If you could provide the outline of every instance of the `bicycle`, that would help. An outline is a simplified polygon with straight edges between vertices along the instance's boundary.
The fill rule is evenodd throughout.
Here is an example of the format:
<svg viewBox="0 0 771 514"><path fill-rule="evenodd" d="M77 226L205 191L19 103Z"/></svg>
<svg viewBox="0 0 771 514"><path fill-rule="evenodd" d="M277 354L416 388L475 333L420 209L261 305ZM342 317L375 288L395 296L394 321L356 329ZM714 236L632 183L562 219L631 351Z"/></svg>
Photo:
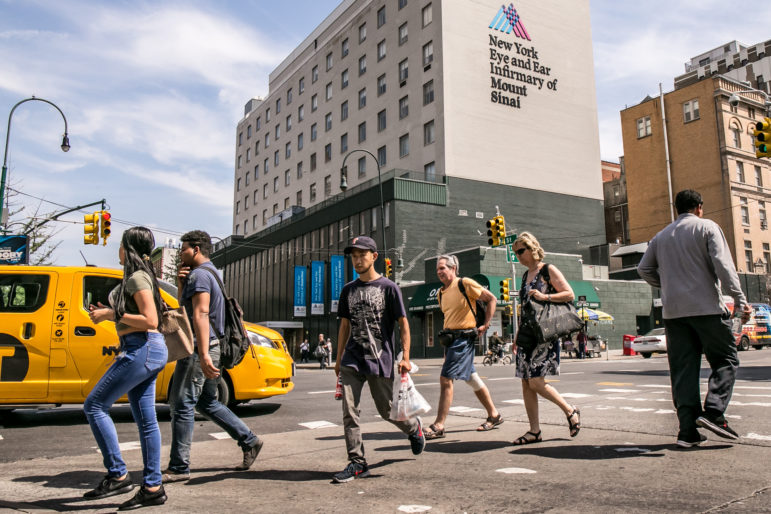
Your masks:
<svg viewBox="0 0 771 514"><path fill-rule="evenodd" d="M499 362L500 362L504 365L510 365L512 360L510 355L505 355L501 358L498 353L493 352L492 350L488 350L485 355L483 362L483 366L491 366Z"/></svg>

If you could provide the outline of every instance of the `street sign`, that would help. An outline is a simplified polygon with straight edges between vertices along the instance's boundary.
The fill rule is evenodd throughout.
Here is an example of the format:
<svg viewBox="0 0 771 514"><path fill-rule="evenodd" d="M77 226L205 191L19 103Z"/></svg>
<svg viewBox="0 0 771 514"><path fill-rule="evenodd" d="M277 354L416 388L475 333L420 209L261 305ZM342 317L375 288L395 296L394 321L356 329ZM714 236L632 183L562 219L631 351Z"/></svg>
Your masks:
<svg viewBox="0 0 771 514"><path fill-rule="evenodd" d="M517 238L517 234L511 234L513 235L506 236L505 239L507 254L507 262L511 263L514 262L514 263L519 262L516 255L513 250L513 243Z"/></svg>
<svg viewBox="0 0 771 514"><path fill-rule="evenodd" d="M513 235L506 236L504 240L504 242L508 245L513 244L517 237L517 234L511 234Z"/></svg>

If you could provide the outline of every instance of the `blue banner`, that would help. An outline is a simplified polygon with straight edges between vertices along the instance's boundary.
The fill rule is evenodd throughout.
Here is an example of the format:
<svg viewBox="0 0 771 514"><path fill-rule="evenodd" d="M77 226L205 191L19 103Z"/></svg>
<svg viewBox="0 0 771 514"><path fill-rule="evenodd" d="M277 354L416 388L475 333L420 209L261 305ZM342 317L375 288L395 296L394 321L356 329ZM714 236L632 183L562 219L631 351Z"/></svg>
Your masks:
<svg viewBox="0 0 771 514"><path fill-rule="evenodd" d="M27 245L28 239L26 235L13 235L9 236L0 236L0 264L27 264L29 258Z"/></svg>
<svg viewBox="0 0 771 514"><path fill-rule="evenodd" d="M325 263L322 261L311 261L311 315L324 315L324 287Z"/></svg>
<svg viewBox="0 0 771 514"><path fill-rule="evenodd" d="M331 283L331 303L330 312L338 312L338 304L341 291L345 281L344 272L344 267L345 259L343 255L332 255L330 258L330 265L331 269L330 273Z"/></svg>
<svg viewBox="0 0 771 514"><path fill-rule="evenodd" d="M306 300L307 296L307 270L306 266L294 266L294 317L305 317L307 314L306 310L307 308Z"/></svg>

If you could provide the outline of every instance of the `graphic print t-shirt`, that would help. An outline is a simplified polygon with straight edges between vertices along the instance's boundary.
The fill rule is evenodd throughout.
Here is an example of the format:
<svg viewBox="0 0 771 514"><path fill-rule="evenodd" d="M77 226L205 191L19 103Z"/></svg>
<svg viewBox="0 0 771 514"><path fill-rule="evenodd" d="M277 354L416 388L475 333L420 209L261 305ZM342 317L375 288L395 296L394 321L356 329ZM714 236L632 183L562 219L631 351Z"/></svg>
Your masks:
<svg viewBox="0 0 771 514"><path fill-rule="evenodd" d="M400 290L397 285L383 276L367 283L358 279L345 285L341 293L338 314L340 318L348 319L351 326L351 333L340 365L352 367L363 374L378 375L387 378L392 378L395 354L394 341L394 332L397 320L406 315Z"/></svg>

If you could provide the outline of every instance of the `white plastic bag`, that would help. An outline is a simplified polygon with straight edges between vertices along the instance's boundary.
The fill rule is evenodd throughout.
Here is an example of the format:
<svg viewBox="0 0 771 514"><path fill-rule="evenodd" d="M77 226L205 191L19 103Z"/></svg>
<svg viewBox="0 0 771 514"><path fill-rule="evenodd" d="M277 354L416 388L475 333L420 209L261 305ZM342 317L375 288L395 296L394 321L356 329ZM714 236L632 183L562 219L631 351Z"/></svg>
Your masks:
<svg viewBox="0 0 771 514"><path fill-rule="evenodd" d="M419 415L429 412L431 408L429 404L417 390L408 372L399 375L398 366L402 354L400 353L395 362L393 396L390 417L391 420L398 421L406 421ZM412 364L412 371L417 371L417 365Z"/></svg>

